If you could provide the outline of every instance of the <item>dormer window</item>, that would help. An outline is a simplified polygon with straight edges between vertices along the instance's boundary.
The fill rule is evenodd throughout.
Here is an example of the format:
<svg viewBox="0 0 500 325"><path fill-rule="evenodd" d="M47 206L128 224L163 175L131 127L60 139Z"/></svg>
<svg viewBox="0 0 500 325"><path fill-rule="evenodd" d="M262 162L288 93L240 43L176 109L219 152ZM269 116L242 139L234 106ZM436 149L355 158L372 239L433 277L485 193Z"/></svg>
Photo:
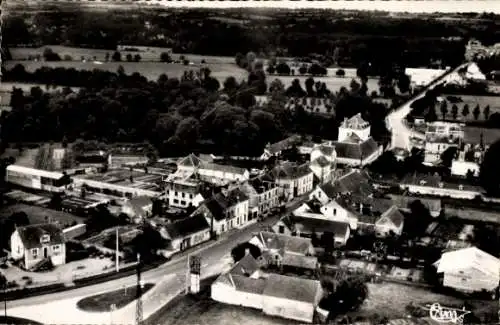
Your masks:
<svg viewBox="0 0 500 325"><path fill-rule="evenodd" d="M40 243L42 243L42 244L50 242L50 236L47 234L43 234L45 235L42 235L40 239Z"/></svg>

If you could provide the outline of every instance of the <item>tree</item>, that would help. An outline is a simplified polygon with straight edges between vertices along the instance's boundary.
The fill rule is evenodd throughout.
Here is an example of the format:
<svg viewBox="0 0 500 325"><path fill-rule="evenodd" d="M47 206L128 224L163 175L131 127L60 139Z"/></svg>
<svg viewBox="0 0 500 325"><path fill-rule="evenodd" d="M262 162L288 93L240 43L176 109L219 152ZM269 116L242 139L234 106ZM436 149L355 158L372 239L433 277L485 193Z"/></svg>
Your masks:
<svg viewBox="0 0 500 325"><path fill-rule="evenodd" d="M234 263L236 263L242 259L245 255L247 250L249 250L249 252L254 258L258 258L261 254L260 248L248 242L244 242L246 243L241 243L234 247L231 251L231 255L233 259Z"/></svg>
<svg viewBox="0 0 500 325"><path fill-rule="evenodd" d="M336 76L340 77L344 77L345 75L345 70L341 69L338 69L336 72Z"/></svg>
<svg viewBox="0 0 500 325"><path fill-rule="evenodd" d="M473 116L475 120L478 120L480 113L480 108L479 104L477 105L476 106L473 111Z"/></svg>
<svg viewBox="0 0 500 325"><path fill-rule="evenodd" d="M308 70L308 68L306 64L302 64L299 69L299 73L302 75L306 74Z"/></svg>
<svg viewBox="0 0 500 325"><path fill-rule="evenodd" d="M361 306L368 296L368 288L365 282L361 278L354 276L350 276L341 281L335 286L335 290L326 297L322 302L322 307L337 315L357 310Z"/></svg>
<svg viewBox="0 0 500 325"><path fill-rule="evenodd" d="M105 61L108 62L110 58L110 55L108 51L105 55Z"/></svg>
<svg viewBox="0 0 500 325"><path fill-rule="evenodd" d="M452 162L455 157L457 153L457 148L455 147L448 147L441 155L441 161L444 167L450 168L452 164Z"/></svg>
<svg viewBox="0 0 500 325"><path fill-rule="evenodd" d="M462 112L462 116L465 118L470 114L469 105L467 104L466 103L463 107Z"/></svg>
<svg viewBox="0 0 500 325"><path fill-rule="evenodd" d="M44 56L45 61L61 61L60 55L56 53L50 48L45 48L43 54L43 58Z"/></svg>
<svg viewBox="0 0 500 325"><path fill-rule="evenodd" d="M142 232L133 239L130 243L135 253L141 255L141 259L145 261L153 259L156 257L156 253L158 250L166 248L168 243L161 235L161 234L150 225L146 224L142 226Z"/></svg>
<svg viewBox="0 0 500 325"><path fill-rule="evenodd" d="M483 113L485 120L489 120L488 119L490 115L490 106L488 105L483 109Z"/></svg>
<svg viewBox="0 0 500 325"><path fill-rule="evenodd" d="M410 89L410 83L411 85L410 77L404 73L402 73L399 77L397 83L399 89L401 93L405 93L409 91Z"/></svg>
<svg viewBox="0 0 500 325"><path fill-rule="evenodd" d="M335 246L334 247L335 242L335 238L333 233L327 231L323 233L322 234L320 238L321 246L324 248L326 257L327 256L331 256L333 254Z"/></svg>
<svg viewBox="0 0 500 325"><path fill-rule="evenodd" d="M446 116L446 115L448 112L448 108L447 103L446 101L442 101L440 107L440 111L442 115L442 119L445 120Z"/></svg>
<svg viewBox="0 0 500 325"><path fill-rule="evenodd" d="M352 79L350 83L350 88L352 93L356 93L360 90L361 86L360 83L359 83L354 79Z"/></svg>
<svg viewBox="0 0 500 325"><path fill-rule="evenodd" d="M313 89L315 83L313 78L311 77L310 77L305 80L306 91L309 97L314 97L315 95L314 87Z"/></svg>
<svg viewBox="0 0 500 325"><path fill-rule="evenodd" d="M500 170L498 167L498 163L500 160L500 140L498 140L492 144L486 152L482 163L480 167L480 174L479 180L482 187L486 190L489 195L495 195L499 194L500 184Z"/></svg>
<svg viewBox="0 0 500 325"><path fill-rule="evenodd" d="M280 63L276 66L276 71L278 74L285 75L290 75L290 70L291 72L289 65L284 62Z"/></svg>
<svg viewBox="0 0 500 325"><path fill-rule="evenodd" d="M436 108L435 110L434 106L431 106L428 111L424 117L425 121L428 122L435 122L437 119Z"/></svg>
<svg viewBox="0 0 500 325"><path fill-rule="evenodd" d="M111 56L112 61L118 62L122 60L121 55L122 54L118 51L115 51L112 56L112 58Z"/></svg>
<svg viewBox="0 0 500 325"><path fill-rule="evenodd" d="M133 61L133 57L132 54L128 53L127 55L126 53L126 60L127 62L131 62Z"/></svg>
<svg viewBox="0 0 500 325"><path fill-rule="evenodd" d="M172 59L169 53L167 52L162 52L160 56L160 61L162 62L171 63L172 61Z"/></svg>
<svg viewBox="0 0 500 325"><path fill-rule="evenodd" d="M451 111L453 119L455 120L457 119L458 111L458 107L455 103L454 105L453 103Z"/></svg>
<svg viewBox="0 0 500 325"><path fill-rule="evenodd" d="M273 74L277 71L276 70L275 67L273 65L269 65L266 70L268 72L266 73Z"/></svg>
<svg viewBox="0 0 500 325"><path fill-rule="evenodd" d="M134 62L140 62L141 60L141 56L139 54L135 54L134 57Z"/></svg>

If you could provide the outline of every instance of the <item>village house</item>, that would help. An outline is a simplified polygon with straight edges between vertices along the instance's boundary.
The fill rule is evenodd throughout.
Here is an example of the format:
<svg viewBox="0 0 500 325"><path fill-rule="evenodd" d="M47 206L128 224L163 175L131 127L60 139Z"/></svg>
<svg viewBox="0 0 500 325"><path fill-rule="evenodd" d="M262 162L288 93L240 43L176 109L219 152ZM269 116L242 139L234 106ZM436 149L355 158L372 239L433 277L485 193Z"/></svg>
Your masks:
<svg viewBox="0 0 500 325"><path fill-rule="evenodd" d="M261 266L267 266L272 265L284 268L302 271L314 271L317 269L318 265L317 257L314 256L315 250L312 244L311 239L285 235L272 232L259 232L248 242L258 247L262 253L258 260Z"/></svg>
<svg viewBox="0 0 500 325"><path fill-rule="evenodd" d="M326 204L335 198L337 194L333 182L328 182L326 183L317 185L315 189L310 193L309 198L318 200L322 205Z"/></svg>
<svg viewBox="0 0 500 325"><path fill-rule="evenodd" d="M414 174L412 175L408 175L401 180L398 185L399 185L401 189L405 190L409 193L421 195L426 195L446 197L446 196L458 199L467 199L471 200L482 193L483 189L478 186L468 185L459 182L457 183L446 182L437 174L432 175L422 174Z"/></svg>
<svg viewBox="0 0 500 325"><path fill-rule="evenodd" d="M252 178L241 185L241 189L249 198L249 219L255 219L259 216L264 216L270 213L272 210L280 205L280 199L279 201L280 193L279 188L269 174L265 174Z"/></svg>
<svg viewBox="0 0 500 325"><path fill-rule="evenodd" d="M12 258L21 262L22 266L28 270L34 270L49 261L55 266L61 265L66 263L66 250L64 234L60 228L55 224L35 224L16 228L10 239L11 253Z"/></svg>
<svg viewBox="0 0 500 325"><path fill-rule="evenodd" d="M344 246L349 238L350 236L350 228L348 223L331 220L324 218L313 218L294 215L290 215L282 218L272 227L273 231L280 234L284 234L290 236L297 236L311 238L314 232L319 238L323 233L328 232L334 234L334 246Z"/></svg>
<svg viewBox="0 0 500 325"><path fill-rule="evenodd" d="M198 207L201 202L205 199L202 193L204 192L204 185L202 181L190 178L176 178L172 177L166 180L165 191L165 195L169 206L174 207L182 208L193 207Z"/></svg>
<svg viewBox="0 0 500 325"><path fill-rule="evenodd" d="M399 209L403 211L409 212L411 211L410 207L418 201L427 209L432 217L436 217L440 216L443 208L441 199L437 198L416 197L412 197L404 195L399 195L391 194L387 196L391 199L391 200Z"/></svg>
<svg viewBox="0 0 500 325"><path fill-rule="evenodd" d="M272 177L276 183L280 188L282 197L285 201L289 201L294 198L305 194L313 189L313 183L314 175L309 166L309 164L298 165L290 162L286 162L272 169L271 174Z"/></svg>
<svg viewBox="0 0 500 325"><path fill-rule="evenodd" d="M142 196L139 196L128 199L121 207L122 213L127 215L130 219L140 223L144 219L152 216L153 208L153 201L150 197Z"/></svg>
<svg viewBox="0 0 500 325"><path fill-rule="evenodd" d="M479 177L480 166L483 160L485 152L488 150L489 146L487 145L476 144L474 145L466 143L464 146L463 150L461 150L457 153L457 157L452 161L451 170L451 175L457 177L465 178L470 176L475 177Z"/></svg>
<svg viewBox="0 0 500 325"><path fill-rule="evenodd" d="M225 189L206 200L191 214L192 216L200 214L204 216L209 224L214 234L218 235L235 228L240 228L246 226L250 220L249 217L249 199L247 195L238 188L234 188L230 190Z"/></svg>
<svg viewBox="0 0 500 325"><path fill-rule="evenodd" d="M383 150L382 146L379 146L370 135L371 129L370 124L361 118L361 114L357 114L349 119L345 119L339 128L338 141L334 142L337 163L350 166L364 166L374 161L382 154Z"/></svg>
<svg viewBox="0 0 500 325"><path fill-rule="evenodd" d="M312 323L316 307L325 294L319 281L280 275L276 274L266 274L259 269L259 264L250 254L246 254L243 258L232 267L228 272L221 274L211 286L211 298L216 301L228 304L247 307L262 310L265 314L308 323Z"/></svg>
<svg viewBox="0 0 500 325"><path fill-rule="evenodd" d="M222 165L206 161L193 154L191 154L179 160L177 164L177 171L168 177L167 181L174 179L181 179L196 178L213 184L222 186L236 182L242 182L248 180L250 175L248 170L241 168L232 166Z"/></svg>
<svg viewBox="0 0 500 325"><path fill-rule="evenodd" d="M262 155L261 155L260 159L264 160L268 160L272 157L277 157L281 155L286 150L288 150L295 146L298 146L302 141L301 136L297 135L293 135L278 142L271 144L267 144Z"/></svg>
<svg viewBox="0 0 500 325"><path fill-rule="evenodd" d="M448 149L452 147L459 148L463 142L464 136L462 125L455 123L442 122L439 121L427 124L427 129L425 133L425 151L424 164L433 164L438 163L441 159L441 155Z"/></svg>
<svg viewBox="0 0 500 325"><path fill-rule="evenodd" d="M497 258L475 247L460 249L455 251L445 252L438 261L434 264L437 268L438 274L443 274L443 286L452 288L459 291L468 292L478 292L485 291L494 293L499 286L500 276L500 260Z"/></svg>
<svg viewBox="0 0 500 325"><path fill-rule="evenodd" d="M210 226L204 216L199 214L194 215L194 216L171 223L164 224L160 229L160 233L162 237L170 241L169 248L174 251L182 251L207 241L210 240Z"/></svg>

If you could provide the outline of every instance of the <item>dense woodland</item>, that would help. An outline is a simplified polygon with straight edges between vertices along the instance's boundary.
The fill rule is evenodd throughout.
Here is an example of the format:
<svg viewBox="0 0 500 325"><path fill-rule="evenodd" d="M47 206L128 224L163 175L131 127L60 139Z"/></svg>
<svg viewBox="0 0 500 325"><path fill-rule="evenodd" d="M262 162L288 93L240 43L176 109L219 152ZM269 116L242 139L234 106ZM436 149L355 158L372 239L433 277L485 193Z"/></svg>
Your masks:
<svg viewBox="0 0 500 325"><path fill-rule="evenodd" d="M21 141L57 141L72 142L79 138L109 142L142 142L147 140L157 148L162 156L176 155L194 151L247 155L260 155L265 145L282 139L291 133L309 134L328 139L336 139L340 120L361 112L372 125L372 133L376 140L383 141L388 139L384 121L389 109L384 105L372 102L363 86L353 82L350 90L343 88L337 93L333 93L321 83L315 83L312 77L305 88L297 80L287 90L279 80L267 82L263 73L253 72L249 73L248 81L240 84L230 76L219 89L218 81L211 77L208 68L197 72L188 72L180 79L162 75L155 83L138 74L126 75L122 70L115 73L100 71L65 71L60 68L54 69L44 68L46 75L69 75L81 80L83 88L77 93L68 88L57 91L45 92L39 87L33 87L28 95L19 89L14 89L11 98L12 112L0 116L3 140L9 143ZM309 112L300 104L293 111L285 109L286 93L310 94L330 96L335 102L334 114L322 115ZM267 104L256 105L254 95L269 90L270 100Z"/></svg>
<svg viewBox="0 0 500 325"><path fill-rule="evenodd" d="M106 12L71 10L55 7L50 10L33 12L14 11L4 18L3 44L7 46L56 44L114 50L117 44L130 44L171 47L175 53L185 53L232 56L253 51L259 56L282 56L319 58L326 65L337 63L342 66L356 66L366 61L375 66L389 62L411 67L435 65L454 66L463 60L465 42L471 37L477 38L487 45L500 41L500 29L496 17L483 16L475 19L458 19L454 20L434 19L425 16L403 17L399 18L360 12L342 12L311 10L302 12L266 11L258 12L235 10L210 10L142 9L135 15L130 15L130 11L110 10Z"/></svg>

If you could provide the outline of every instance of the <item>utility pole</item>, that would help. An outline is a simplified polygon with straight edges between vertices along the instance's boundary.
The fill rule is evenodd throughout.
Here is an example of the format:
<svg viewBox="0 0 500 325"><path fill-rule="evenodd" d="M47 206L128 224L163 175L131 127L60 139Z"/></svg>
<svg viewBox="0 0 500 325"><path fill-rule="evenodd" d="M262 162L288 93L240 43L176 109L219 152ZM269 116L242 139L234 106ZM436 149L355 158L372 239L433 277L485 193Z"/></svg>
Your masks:
<svg viewBox="0 0 500 325"><path fill-rule="evenodd" d="M136 299L136 325L140 325L143 321L143 307L141 298L142 294L141 267L141 260L139 252L137 255L137 278Z"/></svg>
<svg viewBox="0 0 500 325"><path fill-rule="evenodd" d="M119 232L117 227L116 229L116 241L115 254L116 268L116 272L118 273L120 268L119 267Z"/></svg>

